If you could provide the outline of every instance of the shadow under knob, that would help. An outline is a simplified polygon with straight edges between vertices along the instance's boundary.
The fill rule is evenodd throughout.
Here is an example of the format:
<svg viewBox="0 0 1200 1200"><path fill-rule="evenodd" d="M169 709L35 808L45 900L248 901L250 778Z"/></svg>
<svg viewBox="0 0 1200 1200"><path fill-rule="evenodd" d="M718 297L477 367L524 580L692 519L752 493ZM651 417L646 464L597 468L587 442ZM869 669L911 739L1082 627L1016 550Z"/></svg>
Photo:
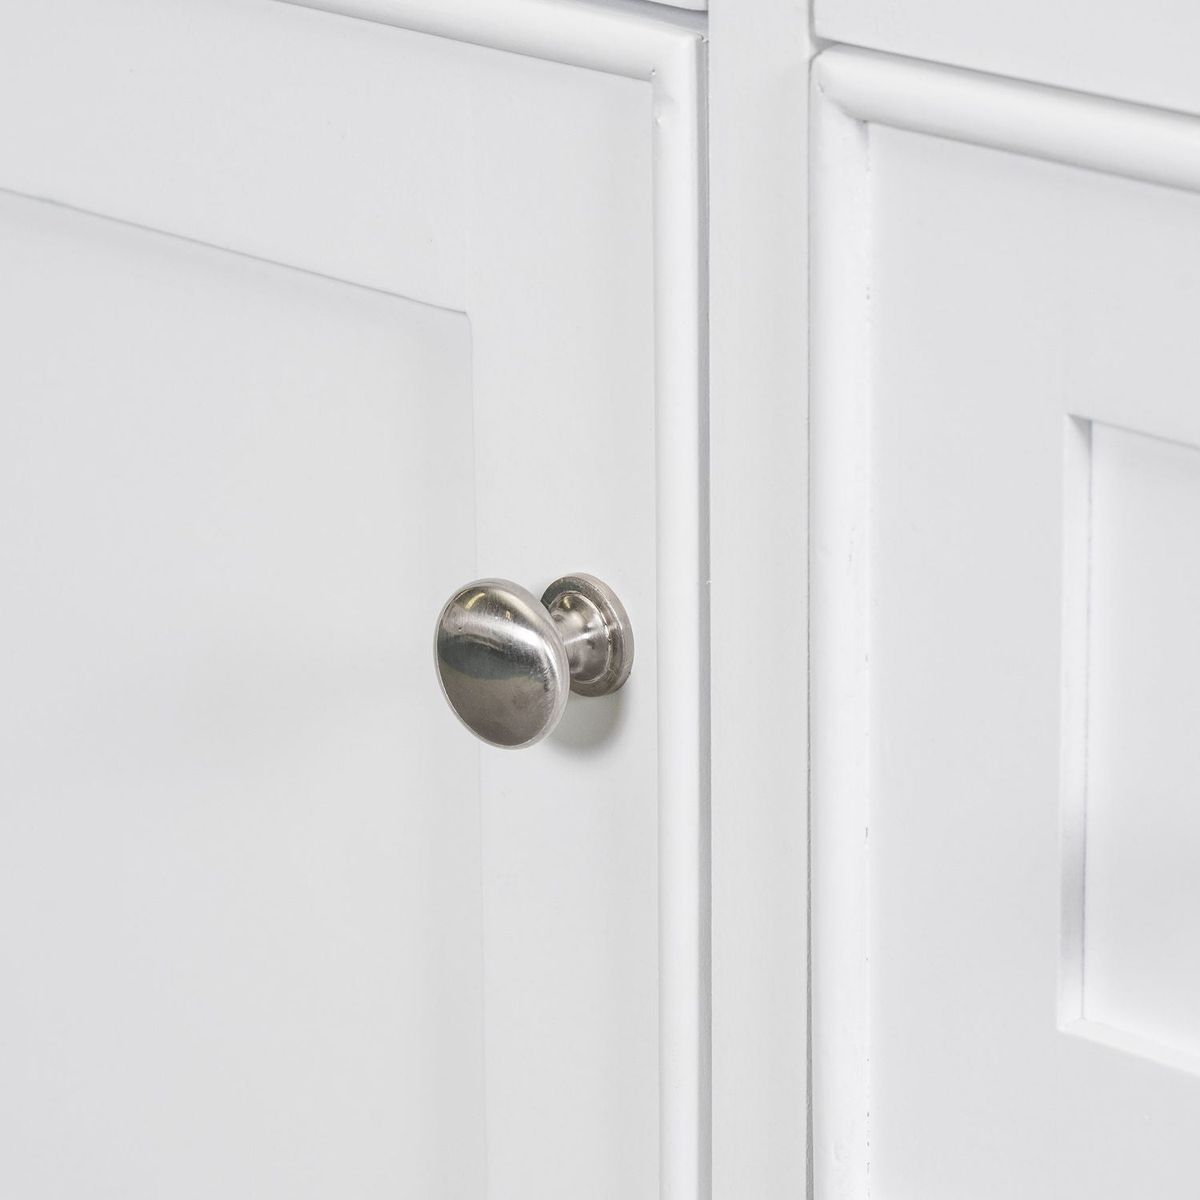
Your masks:
<svg viewBox="0 0 1200 1200"><path fill-rule="evenodd" d="M633 663L633 638L626 612L612 590L596 578L578 573L554 581L540 600L517 583L499 579L481 579L458 590L445 605L438 619L435 641L435 661L442 692L460 720L481 739L500 748L519 748L533 745L549 734L561 719L571 690L587 696L607 695L624 685Z"/></svg>

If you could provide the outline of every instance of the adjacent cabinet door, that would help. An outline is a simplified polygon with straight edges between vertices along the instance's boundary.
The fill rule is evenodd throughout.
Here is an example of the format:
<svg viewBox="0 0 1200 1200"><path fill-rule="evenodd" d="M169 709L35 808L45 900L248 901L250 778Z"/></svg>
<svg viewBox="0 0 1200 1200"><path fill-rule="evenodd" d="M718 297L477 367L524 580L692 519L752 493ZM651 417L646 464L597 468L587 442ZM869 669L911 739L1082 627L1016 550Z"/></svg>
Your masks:
<svg viewBox="0 0 1200 1200"><path fill-rule="evenodd" d="M605 1198L698 1195L703 1131L701 910L700 41L687 20L532 0L295 4L243 0L5 0L0 20L0 1194L13 1200ZM634 674L616 697L573 700L555 735L529 751L494 750L473 739L444 704L433 671L433 624L444 599L474 577L505 576L535 591L571 571L595 573L620 593L636 634Z"/></svg>
<svg viewBox="0 0 1200 1200"><path fill-rule="evenodd" d="M813 1165L816 1200L1182 1200L1196 1196L1200 1090L1200 343L1200 122L1195 118L838 47L817 59L814 96L813 693Z"/></svg>

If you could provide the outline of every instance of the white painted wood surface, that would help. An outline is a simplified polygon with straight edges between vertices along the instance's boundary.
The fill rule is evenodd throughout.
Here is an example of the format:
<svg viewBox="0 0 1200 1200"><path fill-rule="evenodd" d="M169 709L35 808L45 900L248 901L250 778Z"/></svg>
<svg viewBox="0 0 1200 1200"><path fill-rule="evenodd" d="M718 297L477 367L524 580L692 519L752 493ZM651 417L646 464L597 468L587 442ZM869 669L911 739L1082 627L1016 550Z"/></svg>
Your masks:
<svg viewBox="0 0 1200 1200"><path fill-rule="evenodd" d="M342 5L364 20L284 5L106 0L105 5L13 3L0 18L0 173L14 254L0 288L26 352L2 364L38 418L32 447L8 438L5 480L19 487L4 529L32 561L16 663L28 674L64 631L45 595L87 596L102 544L85 482L131 451L124 420L148 451L121 480L122 537L151 546L174 516L218 537L236 499L240 556L221 576L181 545L176 617L144 651L164 678L190 626L232 631L217 691L254 702L245 728L215 730L182 699L154 747L165 783L143 810L117 807L98 783L106 743L53 769L73 781L59 808L12 806L15 901L36 885L55 903L10 908L20 946L53 953L54 968L0 999L8 1050L0 1093L74 1156L54 1159L33 1140L0 1162L14 1195L183 1193L171 1165L200 1193L482 1195L501 1197L703 1194L707 1157L707 961L703 941L706 790L701 501L701 43L690 23L561 3ZM474 573L504 573L534 586L579 567L608 578L627 601L639 635L637 675L615 703L569 713L558 736L528 756L476 749L440 704L428 659L429 625L442 595ZM369 755L333 747L311 788L320 821L289 810L287 738L259 773L233 771L248 799L221 836L196 844L174 820L172 778L212 802L195 765L197 738L233 739L247 762L258 753L255 730L305 734L318 754L329 704L368 705L379 688ZM311 636L356 610L338 588L367 595L394 648L377 669L330 646L329 670L350 672L334 696L293 676L288 660L255 669L258 626L235 623L247 593ZM345 473L353 473L356 446L386 463L387 427L419 469L350 480L311 516L328 542L297 544L277 576L274 541L291 495L304 513L296 454L319 462L345 401L334 386L343 373L365 416L344 409ZM121 681L133 613L155 610L158 558L121 556L111 601L72 631L81 677ZM603 523L547 499L596 482L571 452L569 413L606 413L586 434L591 454L619 477ZM120 1033L121 1073L82 1053L71 1062L81 1079L43 1070L49 1046L82 1048L126 996L145 1007ZM101 420L108 395L115 414L85 471L62 474L43 409L56 396L65 432ZM58 690L25 719L23 792L69 711ZM403 1038L466 1024L480 1037L450 1047L446 1077L412 1069ZM280 588L303 569L319 572L323 545L360 555L293 615ZM53 329L49 286L71 262L96 263L72 299L83 327ZM265 387L274 401L254 426L256 454L221 435ZM245 992L230 992L219 951L239 915ZM189 877L219 882L236 869L240 882L211 910L179 890ZM239 491L196 496L203 469L228 473L219 454L232 455ZM138 699L117 691L105 716L134 737ZM398 800L412 781L402 753L416 755L429 776L417 809ZM360 777L389 836L351 819ZM142 810L155 820L155 857L131 862ZM152 1111L162 1153L138 1161L141 1112ZM218 1068L257 1032L270 1041L255 1063ZM327 953L297 963L313 922L328 921ZM294 401L313 421L291 429L290 346L302 343ZM170 413L189 412L203 434L174 447ZM361 517L356 497L398 488L390 508ZM155 1040L184 1025L195 1034L164 1059ZM349 880L358 852L379 854L379 872ZM74 859L50 855L77 827L87 833ZM9 672L13 698L52 683ZM202 348L204 369L174 370L187 347ZM271 1133L252 1143L238 1104ZM404 1114L419 1111L443 1163ZM258 343L255 321L271 318L279 337ZM24 234L28 220L50 223L42 243ZM35 353L53 337L62 368ZM145 339L150 312L164 332Z"/></svg>
<svg viewBox="0 0 1200 1200"><path fill-rule="evenodd" d="M427 1195L479 1194L486 1177L478 764L429 700L427 639L407 636L441 600L441 577L474 567L468 320L454 313L7 194L0 195L0 318L6 331L0 433L5 687L0 692L0 939L4 946L0 1047L1 1188L8 1196L382 1193L401 1184ZM411 522L408 512L437 509L437 523Z"/></svg>
<svg viewBox="0 0 1200 1200"><path fill-rule="evenodd" d="M1190 0L1142 0L1134 7L1111 0L1009 0L1001 5L990 0L923 0L919 3L897 3L893 0L814 0L814 22L818 37L922 59L1200 114L1200 80L1195 69L1195 52L1200 40L1200 9Z"/></svg>
<svg viewBox="0 0 1200 1200"><path fill-rule="evenodd" d="M1196 737L1197 681L1200 677L1200 544L1200 448L1096 421L1089 429L1088 519L1072 531L1087 544L1090 570L1084 594L1073 598L1087 612L1087 655L1077 667L1086 684L1083 739L1087 747L1079 853L1085 871L1083 889L1070 898L1079 908L1078 930L1082 937L1079 1020L1119 1032L1135 1052L1162 1057L1194 1073L1200 1066L1200 945L1192 915L1200 912L1200 805L1195 804L1200 778L1200 738Z"/></svg>
<svg viewBox="0 0 1200 1200"><path fill-rule="evenodd" d="M738 0L714 0L710 17L710 117L711 329L710 435L712 715L713 1195L720 1200L795 1200L805 1194L807 1169L807 636L807 406L807 93L809 45L805 8L784 0L748 5Z"/></svg>
<svg viewBox="0 0 1200 1200"><path fill-rule="evenodd" d="M1200 357L1191 329L1200 294L1200 198L1191 189L1191 129L1175 117L836 48L817 59L813 231L813 1174L816 1199L867 1196L1084 1198L1195 1195L1194 1131L1200 1121L1195 1045L1195 821L1194 538L1200 423L1191 388Z"/></svg>

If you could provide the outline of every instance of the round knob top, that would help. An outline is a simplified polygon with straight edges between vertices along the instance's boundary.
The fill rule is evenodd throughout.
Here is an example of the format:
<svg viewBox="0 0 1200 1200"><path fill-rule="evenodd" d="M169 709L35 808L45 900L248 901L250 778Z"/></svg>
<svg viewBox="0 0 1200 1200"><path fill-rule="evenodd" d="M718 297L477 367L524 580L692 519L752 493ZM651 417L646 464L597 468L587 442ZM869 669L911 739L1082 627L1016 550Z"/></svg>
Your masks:
<svg viewBox="0 0 1200 1200"><path fill-rule="evenodd" d="M464 724L487 743L514 749L534 744L550 732L563 714L572 682L566 649L546 608L526 589L507 580L483 579L459 589L444 606L436 627L435 654L440 684L449 703Z"/></svg>

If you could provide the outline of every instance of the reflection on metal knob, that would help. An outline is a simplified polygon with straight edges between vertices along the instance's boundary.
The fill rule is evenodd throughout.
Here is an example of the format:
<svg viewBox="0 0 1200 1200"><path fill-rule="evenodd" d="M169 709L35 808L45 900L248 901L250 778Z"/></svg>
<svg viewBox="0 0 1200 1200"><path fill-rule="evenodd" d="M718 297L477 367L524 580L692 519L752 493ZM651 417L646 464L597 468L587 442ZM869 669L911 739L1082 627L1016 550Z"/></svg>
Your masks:
<svg viewBox="0 0 1200 1200"><path fill-rule="evenodd" d="M595 577L579 574L562 577L550 585L539 602L527 589L506 580L484 579L463 587L449 599L438 618L435 643L435 661L442 690L459 719L482 740L499 747L518 748L534 745L553 730L564 712L570 690L585 696L602 696L617 691L628 678L633 660L633 637L626 611L612 591Z"/></svg>

